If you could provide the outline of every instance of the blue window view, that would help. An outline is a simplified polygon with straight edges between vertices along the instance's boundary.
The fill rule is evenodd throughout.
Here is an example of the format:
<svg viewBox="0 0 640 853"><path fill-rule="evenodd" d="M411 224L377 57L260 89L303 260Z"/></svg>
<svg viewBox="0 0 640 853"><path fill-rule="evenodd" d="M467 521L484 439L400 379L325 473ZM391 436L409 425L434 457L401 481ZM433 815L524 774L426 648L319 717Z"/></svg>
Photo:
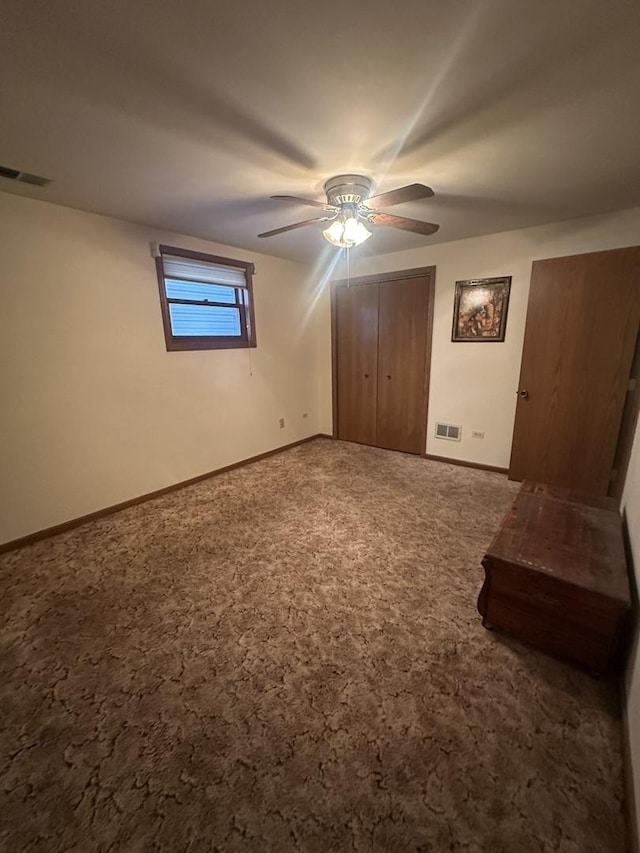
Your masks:
<svg viewBox="0 0 640 853"><path fill-rule="evenodd" d="M189 282L170 279L165 279L165 284L166 294L169 299L182 299L187 300L229 303L234 304L236 301L236 289L232 287Z"/></svg>
<svg viewBox="0 0 640 853"><path fill-rule="evenodd" d="M169 308L172 332L174 336L224 336L228 337L241 335L240 311L235 308L199 305L190 305L170 303Z"/></svg>

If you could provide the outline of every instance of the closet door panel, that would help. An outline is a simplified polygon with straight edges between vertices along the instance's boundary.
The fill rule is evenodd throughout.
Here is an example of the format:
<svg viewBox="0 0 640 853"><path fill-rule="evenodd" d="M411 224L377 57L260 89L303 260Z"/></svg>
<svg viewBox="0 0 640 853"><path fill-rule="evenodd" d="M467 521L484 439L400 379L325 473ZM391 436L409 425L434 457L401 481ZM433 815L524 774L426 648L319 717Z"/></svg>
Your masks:
<svg viewBox="0 0 640 853"><path fill-rule="evenodd" d="M427 386L427 360L431 321L429 298L429 276L384 282L379 285L378 368L377 446L418 454L425 453Z"/></svg>
<svg viewBox="0 0 640 853"><path fill-rule="evenodd" d="M375 284L350 285L336 288L337 376L338 439L373 445L376 443L378 332L378 305L379 287Z"/></svg>

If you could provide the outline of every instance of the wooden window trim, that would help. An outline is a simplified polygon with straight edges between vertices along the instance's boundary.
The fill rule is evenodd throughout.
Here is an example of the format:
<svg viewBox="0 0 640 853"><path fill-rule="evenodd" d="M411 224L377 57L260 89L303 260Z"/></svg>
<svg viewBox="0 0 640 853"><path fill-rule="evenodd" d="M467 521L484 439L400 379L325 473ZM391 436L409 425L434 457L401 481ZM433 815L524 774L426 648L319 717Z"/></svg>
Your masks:
<svg viewBox="0 0 640 853"><path fill-rule="evenodd" d="M158 254L155 259L157 277L166 347L167 352L251 348L255 348L257 344L255 325L253 278L255 268L253 263L161 244L158 248ZM248 305L237 303L220 303L221 307L238 308L240 315L242 332L240 337L206 336L173 336L169 311L169 303L174 302L191 304L190 300L182 300L170 299L166 296L163 254L243 269L248 297ZM215 307L218 303L210 303L211 307ZM194 300L193 304L201 304Z"/></svg>

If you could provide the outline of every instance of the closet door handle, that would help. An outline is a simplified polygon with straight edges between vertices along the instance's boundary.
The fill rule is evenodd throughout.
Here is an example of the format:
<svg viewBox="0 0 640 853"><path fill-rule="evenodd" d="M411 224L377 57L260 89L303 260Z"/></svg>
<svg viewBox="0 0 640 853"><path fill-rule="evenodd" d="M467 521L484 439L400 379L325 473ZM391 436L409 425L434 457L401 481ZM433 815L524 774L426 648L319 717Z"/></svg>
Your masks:
<svg viewBox="0 0 640 853"><path fill-rule="evenodd" d="M388 375L387 373L387 379L390 380L391 380L391 375Z"/></svg>
<svg viewBox="0 0 640 853"><path fill-rule="evenodd" d="M364 376L365 379L368 379L369 378L369 374L367 373L365 373Z"/></svg>

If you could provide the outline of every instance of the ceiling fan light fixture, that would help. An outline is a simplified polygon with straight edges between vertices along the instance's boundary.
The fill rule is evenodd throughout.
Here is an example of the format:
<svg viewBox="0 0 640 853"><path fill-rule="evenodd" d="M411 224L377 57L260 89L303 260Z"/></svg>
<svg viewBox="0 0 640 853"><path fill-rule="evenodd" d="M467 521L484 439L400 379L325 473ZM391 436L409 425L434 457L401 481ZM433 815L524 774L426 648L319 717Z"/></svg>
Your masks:
<svg viewBox="0 0 640 853"><path fill-rule="evenodd" d="M344 239L352 243L357 246L363 242L371 236L372 232L368 230L361 220L355 217L351 217L345 221L344 230Z"/></svg>
<svg viewBox="0 0 640 853"><path fill-rule="evenodd" d="M343 221L339 219L334 220L328 228L322 231L326 240L336 246L342 248L347 248L358 246L371 236L372 232L367 229L363 222L354 216L350 216Z"/></svg>
<svg viewBox="0 0 640 853"><path fill-rule="evenodd" d="M336 246L342 246L342 242L344 230L344 224L338 220L334 220L330 226L323 230L323 235L327 241Z"/></svg>
<svg viewBox="0 0 640 853"><path fill-rule="evenodd" d="M384 226L399 229L424 236L430 236L440 229L437 224L408 218L380 211L381 207L397 205L434 196L433 189L422 184L414 183L383 193L371 196L372 180L366 176L341 173L325 181L326 202L289 195L276 195L271 198L286 200L321 209L325 212L323 216L305 220L270 230L257 235L261 238L272 237L300 228L321 223L330 223L323 231L324 238L333 245L340 248L349 248L360 245L373 234L365 225Z"/></svg>

